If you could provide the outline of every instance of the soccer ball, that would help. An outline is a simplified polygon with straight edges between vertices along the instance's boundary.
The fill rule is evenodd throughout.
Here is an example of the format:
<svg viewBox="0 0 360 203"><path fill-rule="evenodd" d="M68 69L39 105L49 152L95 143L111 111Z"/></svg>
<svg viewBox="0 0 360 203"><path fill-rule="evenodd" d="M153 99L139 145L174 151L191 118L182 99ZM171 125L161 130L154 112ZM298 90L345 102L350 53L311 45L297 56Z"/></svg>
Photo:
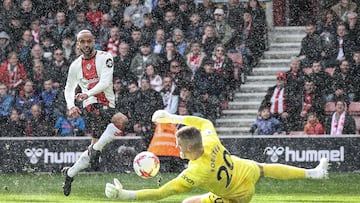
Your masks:
<svg viewBox="0 0 360 203"><path fill-rule="evenodd" d="M151 178L155 176L156 176L159 171L160 167L160 162L157 156L151 152L145 151L142 152L136 155L133 162L133 167L136 174L142 178L147 179Z"/></svg>

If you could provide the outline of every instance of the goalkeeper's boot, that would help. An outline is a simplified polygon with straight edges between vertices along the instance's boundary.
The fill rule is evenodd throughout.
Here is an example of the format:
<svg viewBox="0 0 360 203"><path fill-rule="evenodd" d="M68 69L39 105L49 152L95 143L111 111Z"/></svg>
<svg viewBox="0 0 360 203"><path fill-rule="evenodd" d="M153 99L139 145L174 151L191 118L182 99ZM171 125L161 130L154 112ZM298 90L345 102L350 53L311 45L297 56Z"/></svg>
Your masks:
<svg viewBox="0 0 360 203"><path fill-rule="evenodd" d="M97 170L99 168L100 164L100 158L101 152L97 150L93 149L93 145L90 145L88 149L88 154L90 158L89 163L92 169Z"/></svg>
<svg viewBox="0 0 360 203"><path fill-rule="evenodd" d="M329 162L327 158L321 158L320 161L319 165L315 168L315 171L317 171L317 173L315 177L315 178L320 179L326 179L328 178L328 174Z"/></svg>
<svg viewBox="0 0 360 203"><path fill-rule="evenodd" d="M64 167L62 170L63 175L65 176L65 180L63 184L63 192L65 196L69 196L71 191L71 185L74 179L74 178L67 175L67 171L68 171L70 167Z"/></svg>

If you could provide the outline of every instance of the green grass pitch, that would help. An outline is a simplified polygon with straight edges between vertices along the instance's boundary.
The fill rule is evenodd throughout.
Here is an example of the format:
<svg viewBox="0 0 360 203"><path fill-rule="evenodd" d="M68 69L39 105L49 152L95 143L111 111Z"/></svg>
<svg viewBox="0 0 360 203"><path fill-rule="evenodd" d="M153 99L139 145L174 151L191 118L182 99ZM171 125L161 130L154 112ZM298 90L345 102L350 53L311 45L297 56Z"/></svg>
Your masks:
<svg viewBox="0 0 360 203"><path fill-rule="evenodd" d="M117 202L117 200L111 200L107 199L104 193L104 187L107 182L112 182L114 177L119 178L126 189L133 189L154 188L158 187L158 178L148 179L142 179L134 174L122 174L96 173L94 174L81 174L75 177L73 184L71 196L65 197L62 192L62 187L63 177L59 174L0 174L0 202L12 203L10 202L39 202L43 203L54 202L88 202L92 203L99 202ZM330 173L329 179L325 180L290 180L283 181L264 178L258 182L255 195L252 202L259 203L269 202L273 203L314 202L324 202L328 203L339 202L360 202L360 173ZM196 188L190 192L173 196L157 202L168 203L178 203L183 199L192 195L200 194L204 192ZM177 175L175 174L166 173L161 175L163 183Z"/></svg>

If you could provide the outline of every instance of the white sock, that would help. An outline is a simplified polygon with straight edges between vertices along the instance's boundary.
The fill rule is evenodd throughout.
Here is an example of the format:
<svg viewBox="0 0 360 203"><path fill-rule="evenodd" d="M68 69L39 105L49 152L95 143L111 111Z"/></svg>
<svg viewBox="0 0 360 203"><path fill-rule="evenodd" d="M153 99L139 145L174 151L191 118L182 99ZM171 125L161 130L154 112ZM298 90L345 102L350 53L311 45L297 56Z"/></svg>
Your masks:
<svg viewBox="0 0 360 203"><path fill-rule="evenodd" d="M88 167L89 165L89 161L90 159L88 155L88 150L87 150L83 152L80 157L71 168L67 171L67 175L71 177L73 177L79 173L82 170Z"/></svg>
<svg viewBox="0 0 360 203"><path fill-rule="evenodd" d="M93 149L100 151L104 148L104 146L114 140L115 136L115 134L120 132L122 131L115 127L116 126L112 123L110 123L99 139L93 146Z"/></svg>

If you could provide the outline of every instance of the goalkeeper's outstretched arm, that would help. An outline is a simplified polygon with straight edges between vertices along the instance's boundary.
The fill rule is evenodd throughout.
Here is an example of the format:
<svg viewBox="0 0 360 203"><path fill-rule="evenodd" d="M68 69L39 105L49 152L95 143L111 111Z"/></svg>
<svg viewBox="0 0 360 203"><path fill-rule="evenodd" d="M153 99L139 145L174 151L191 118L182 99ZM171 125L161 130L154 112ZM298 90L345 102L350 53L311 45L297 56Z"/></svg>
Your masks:
<svg viewBox="0 0 360 203"><path fill-rule="evenodd" d="M161 187L157 189L153 189L131 190L124 190L119 180L115 178L114 180L114 184L108 183L106 184L105 193L108 198L115 199L119 199L124 201L129 200L159 200L167 197L172 195L188 191L188 190L192 188L188 188L184 185L174 179L170 181Z"/></svg>
<svg viewBox="0 0 360 203"><path fill-rule="evenodd" d="M209 120L202 118L194 116L183 116L179 115L171 114L164 110L158 110L153 114L152 119L153 122L164 123L182 124L184 125L196 127L201 129L205 124L208 128L209 125L212 126L214 125Z"/></svg>

